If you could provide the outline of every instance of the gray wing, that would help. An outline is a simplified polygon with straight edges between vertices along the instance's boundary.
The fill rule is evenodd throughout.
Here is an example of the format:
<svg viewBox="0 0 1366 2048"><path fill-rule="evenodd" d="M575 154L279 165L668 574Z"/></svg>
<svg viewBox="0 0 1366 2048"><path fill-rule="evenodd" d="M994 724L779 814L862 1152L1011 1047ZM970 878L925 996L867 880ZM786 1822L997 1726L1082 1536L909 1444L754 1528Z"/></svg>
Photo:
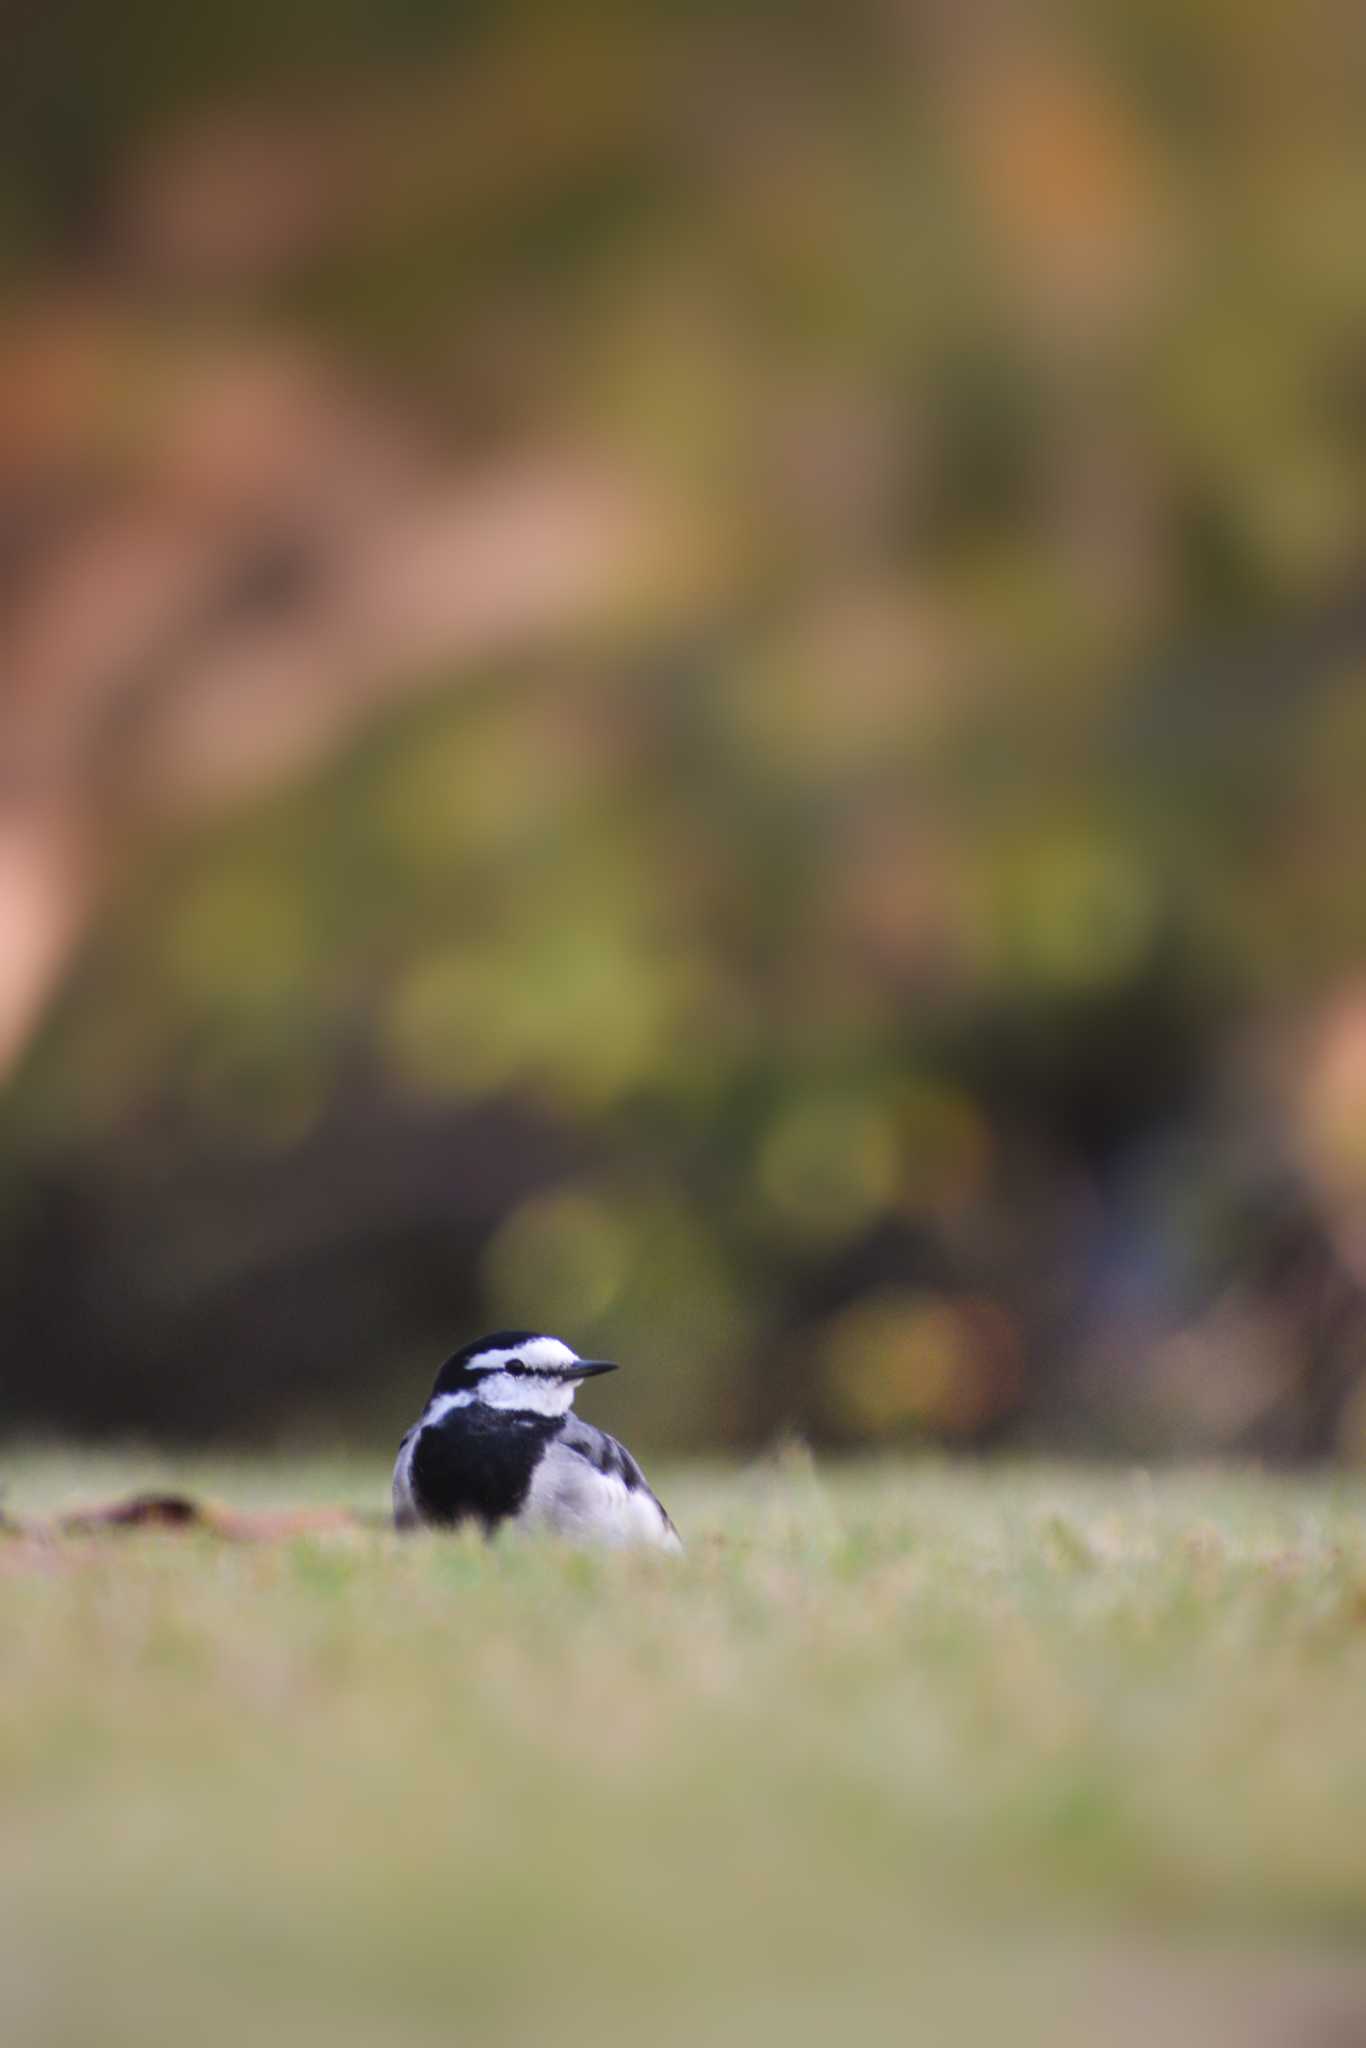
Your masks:
<svg viewBox="0 0 1366 2048"><path fill-rule="evenodd" d="M608 1540L656 1542L668 1548L682 1548L677 1531L633 1456L616 1438L569 1413L546 1455L546 1504L552 1520L571 1518L583 1524L583 1534L597 1533Z"/></svg>

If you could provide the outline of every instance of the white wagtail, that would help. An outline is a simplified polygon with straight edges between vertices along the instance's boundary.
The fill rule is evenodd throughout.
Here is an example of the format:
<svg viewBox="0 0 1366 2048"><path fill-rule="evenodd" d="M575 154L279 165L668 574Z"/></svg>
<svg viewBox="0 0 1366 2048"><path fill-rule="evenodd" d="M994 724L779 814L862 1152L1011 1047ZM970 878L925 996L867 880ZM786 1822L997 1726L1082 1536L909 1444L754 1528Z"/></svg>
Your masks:
<svg viewBox="0 0 1366 2048"><path fill-rule="evenodd" d="M490 1535L504 1525L543 1530L578 1541L682 1548L677 1532L631 1454L610 1435L582 1421L570 1411L580 1382L616 1368L610 1362L580 1359L570 1347L554 1337L525 1331L501 1331L466 1345L443 1364L424 1412L400 1444L393 1480L394 1517L398 1526L474 1524Z"/></svg>

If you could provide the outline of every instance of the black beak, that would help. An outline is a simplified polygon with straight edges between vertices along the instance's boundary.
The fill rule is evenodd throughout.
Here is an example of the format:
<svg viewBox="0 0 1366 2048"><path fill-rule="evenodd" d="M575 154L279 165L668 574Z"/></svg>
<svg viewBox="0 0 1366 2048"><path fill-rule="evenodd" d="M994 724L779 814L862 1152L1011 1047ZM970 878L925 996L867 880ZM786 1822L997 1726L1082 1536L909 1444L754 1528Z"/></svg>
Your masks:
<svg viewBox="0 0 1366 2048"><path fill-rule="evenodd" d="M564 1377L579 1380L607 1373L618 1369L615 1362L578 1360L573 1366L565 1370Z"/></svg>

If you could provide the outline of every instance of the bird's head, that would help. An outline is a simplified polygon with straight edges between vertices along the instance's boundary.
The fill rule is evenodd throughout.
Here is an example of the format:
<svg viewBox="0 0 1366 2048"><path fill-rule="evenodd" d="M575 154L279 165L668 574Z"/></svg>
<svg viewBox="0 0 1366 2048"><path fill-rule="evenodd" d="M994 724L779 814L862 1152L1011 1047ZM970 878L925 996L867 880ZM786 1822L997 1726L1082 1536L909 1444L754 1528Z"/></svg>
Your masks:
<svg viewBox="0 0 1366 2048"><path fill-rule="evenodd" d="M433 1389L433 1400L449 1396L464 1406L476 1402L499 1409L550 1416L564 1414L572 1404L578 1386L584 1379L617 1369L612 1362L582 1359L557 1337L526 1331L500 1331L477 1340L453 1354L442 1366Z"/></svg>

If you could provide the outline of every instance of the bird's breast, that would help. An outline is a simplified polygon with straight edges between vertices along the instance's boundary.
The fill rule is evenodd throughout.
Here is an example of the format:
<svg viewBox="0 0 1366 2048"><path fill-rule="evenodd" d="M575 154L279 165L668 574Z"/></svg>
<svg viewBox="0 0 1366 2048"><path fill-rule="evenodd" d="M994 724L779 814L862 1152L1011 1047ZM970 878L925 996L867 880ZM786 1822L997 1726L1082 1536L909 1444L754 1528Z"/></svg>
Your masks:
<svg viewBox="0 0 1366 2048"><path fill-rule="evenodd" d="M502 1415L489 1418L473 1407L457 1410L421 1427L412 1448L409 1467L410 1484L417 1512L421 1520L442 1524L477 1521L489 1530L520 1512L528 1496L534 1473L555 1426L542 1418Z"/></svg>

